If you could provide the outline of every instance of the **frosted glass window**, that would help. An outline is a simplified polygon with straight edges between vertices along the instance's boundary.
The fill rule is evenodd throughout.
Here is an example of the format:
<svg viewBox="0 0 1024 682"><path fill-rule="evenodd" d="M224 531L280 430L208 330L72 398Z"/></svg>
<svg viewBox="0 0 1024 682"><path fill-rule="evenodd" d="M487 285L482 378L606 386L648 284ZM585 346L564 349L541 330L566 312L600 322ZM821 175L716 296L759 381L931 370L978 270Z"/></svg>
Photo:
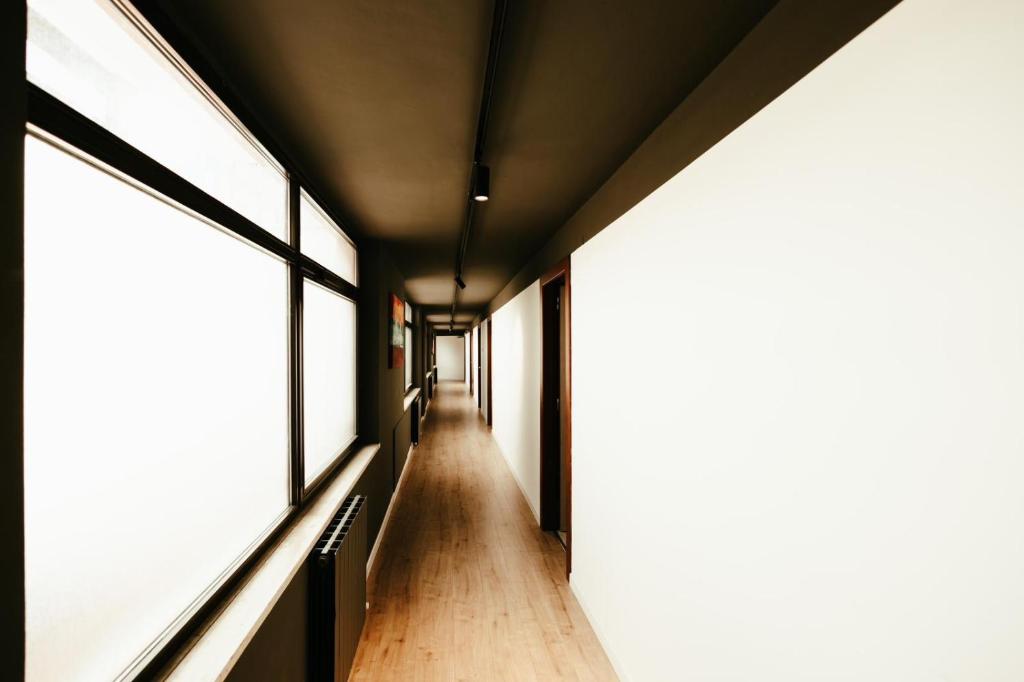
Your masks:
<svg viewBox="0 0 1024 682"><path fill-rule="evenodd" d="M108 0L29 0L28 24L27 73L29 80L270 232L285 240L287 231L287 184L282 170L225 110L207 91L198 89L195 74L184 75L180 60L165 46L160 47L176 61L172 64L128 18Z"/></svg>
<svg viewBox="0 0 1024 682"><path fill-rule="evenodd" d="M303 291L303 359L305 480L307 484L326 469L356 438L356 308L355 303L306 279Z"/></svg>
<svg viewBox="0 0 1024 682"><path fill-rule="evenodd" d="M405 371L405 385L406 389L410 388L412 383L412 369L413 363L412 359L413 349L413 331L411 327L405 326L405 333L404 365Z"/></svg>
<svg viewBox="0 0 1024 682"><path fill-rule="evenodd" d="M111 679L127 667L278 519L288 506L287 272L281 261L31 135L25 148L25 347L24 376L26 635L28 680Z"/></svg>
<svg viewBox="0 0 1024 682"><path fill-rule="evenodd" d="M300 251L352 284L357 284L357 252L352 243L336 224L302 191L300 201Z"/></svg>

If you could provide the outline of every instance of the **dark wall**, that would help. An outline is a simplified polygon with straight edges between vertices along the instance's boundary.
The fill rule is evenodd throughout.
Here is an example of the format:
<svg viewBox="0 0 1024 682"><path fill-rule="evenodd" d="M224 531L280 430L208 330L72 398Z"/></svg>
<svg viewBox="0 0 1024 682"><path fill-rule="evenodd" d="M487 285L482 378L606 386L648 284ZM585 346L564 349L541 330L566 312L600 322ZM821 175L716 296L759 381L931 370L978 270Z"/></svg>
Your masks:
<svg viewBox="0 0 1024 682"><path fill-rule="evenodd" d="M400 478L408 457L408 451L411 444L411 423L412 409L403 413L395 427L392 434L394 458L395 464L393 474L394 478L393 482L396 489Z"/></svg>
<svg viewBox="0 0 1024 682"><path fill-rule="evenodd" d="M369 486L376 494L368 495L367 508L368 541L372 544L382 523L391 494L390 485L392 479L390 447L386 450L380 436L380 414L383 389L379 368L381 362L386 363L386 337L380 329L386 324L386 302L381 297L382 286L380 262L381 258L380 245L375 242L360 245L359 256L359 287L357 368L359 380L358 420L360 437L365 443L381 442L381 450L368 468L379 474L373 480L378 483L387 482L387 486L375 485Z"/></svg>
<svg viewBox="0 0 1024 682"><path fill-rule="evenodd" d="M230 682L288 682L306 680L309 582L308 566L303 565L256 633L227 677ZM367 495L368 501L376 499L390 499L392 493L391 468L379 453L371 462L353 489L353 494ZM380 520L376 520L374 536L380 527ZM369 547L374 542L370 538Z"/></svg>
<svg viewBox="0 0 1024 682"><path fill-rule="evenodd" d="M299 681L306 679L306 648L308 581L308 567L304 565L283 594L231 671L227 679L234 682L240 682L252 680Z"/></svg>
<svg viewBox="0 0 1024 682"><path fill-rule="evenodd" d="M493 312L533 283L552 266L561 261L746 121L893 7L900 0L781 0L694 91L668 116L588 201L560 228L489 304L488 311Z"/></svg>
<svg viewBox="0 0 1024 682"><path fill-rule="evenodd" d="M379 469L380 477L391 485L396 479L393 433L404 412L404 368L389 368L387 348L388 338L388 295L393 293L405 300L405 280L379 241L369 241L360 247L360 264L359 351L360 393L359 414L360 434L365 441L379 443L381 449L374 464L375 470ZM369 495L368 539L372 548L390 500L392 487L386 495Z"/></svg>
<svg viewBox="0 0 1024 682"><path fill-rule="evenodd" d="M22 679L24 667L24 586L22 386L23 337L23 185L25 118L25 68L26 8L24 2L9 1L0 4L0 90L3 94L3 104L0 108L0 322L0 491L0 545L3 549L0 576L0 659L6 679Z"/></svg>
<svg viewBox="0 0 1024 682"><path fill-rule="evenodd" d="M404 368L388 368L388 293L394 293L404 299L405 293L404 280L380 242L370 241L360 245L359 256L358 358L357 365L359 388L358 418L360 435L363 442L380 444L380 449L354 487L353 494L367 495L368 555L379 533L401 469L395 466L395 433L404 438L398 447L408 448L408 418L404 411ZM240 682L305 680L308 583L308 570L304 565L270 613L229 675L229 680Z"/></svg>

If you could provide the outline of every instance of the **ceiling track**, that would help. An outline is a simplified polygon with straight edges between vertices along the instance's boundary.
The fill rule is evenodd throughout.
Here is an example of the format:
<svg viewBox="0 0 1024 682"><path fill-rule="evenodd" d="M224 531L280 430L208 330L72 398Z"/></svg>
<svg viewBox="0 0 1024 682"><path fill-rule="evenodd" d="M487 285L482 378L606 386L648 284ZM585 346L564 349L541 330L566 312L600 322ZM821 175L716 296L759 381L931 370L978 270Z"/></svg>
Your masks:
<svg viewBox="0 0 1024 682"><path fill-rule="evenodd" d="M476 131L472 166L470 170L470 183L466 193L467 204L465 221L459 239L455 263L455 280L462 280L465 256L472 225L476 203L472 196L473 170L483 159L494 81L500 54L501 44L507 9L507 0L495 0L486 68ZM453 290L449 329L454 326L460 288L457 283L453 283Z"/></svg>

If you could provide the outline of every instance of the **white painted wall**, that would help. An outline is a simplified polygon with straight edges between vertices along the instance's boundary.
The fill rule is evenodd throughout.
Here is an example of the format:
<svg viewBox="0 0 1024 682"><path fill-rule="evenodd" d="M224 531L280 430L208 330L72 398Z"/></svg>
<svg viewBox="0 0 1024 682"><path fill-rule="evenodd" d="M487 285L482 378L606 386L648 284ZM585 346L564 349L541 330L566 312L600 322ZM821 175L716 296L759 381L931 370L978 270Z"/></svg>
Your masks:
<svg viewBox="0 0 1024 682"><path fill-rule="evenodd" d="M437 357L438 381L465 381L465 336L438 336L436 353Z"/></svg>
<svg viewBox="0 0 1024 682"><path fill-rule="evenodd" d="M906 0L787 93L573 254L573 586L624 679L639 681L1018 681L1024 679L1024 131L1024 3L1008 0ZM510 342L520 343L523 314L495 322L504 351L495 357L495 403L505 422L513 406L536 416L534 385L514 399ZM633 356L644 347L644 370L608 361ZM501 446L507 452L527 434L519 423Z"/></svg>
<svg viewBox="0 0 1024 682"><path fill-rule="evenodd" d="M493 366L491 370L493 383L492 433L536 516L539 520L539 466L540 428L539 407L541 375L541 310L539 284L535 283L492 314L493 326L491 333Z"/></svg>

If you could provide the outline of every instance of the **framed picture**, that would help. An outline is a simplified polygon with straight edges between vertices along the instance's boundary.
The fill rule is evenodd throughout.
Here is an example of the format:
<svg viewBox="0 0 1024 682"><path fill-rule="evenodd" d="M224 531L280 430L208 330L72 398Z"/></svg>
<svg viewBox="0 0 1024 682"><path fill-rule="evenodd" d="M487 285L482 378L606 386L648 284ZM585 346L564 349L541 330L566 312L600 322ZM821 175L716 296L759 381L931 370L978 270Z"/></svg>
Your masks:
<svg viewBox="0 0 1024 682"><path fill-rule="evenodd" d="M388 368L403 368L405 360L405 350L404 346L405 336L404 332L405 324L405 305L402 299L390 292L389 297L389 315L388 319L389 339Z"/></svg>

